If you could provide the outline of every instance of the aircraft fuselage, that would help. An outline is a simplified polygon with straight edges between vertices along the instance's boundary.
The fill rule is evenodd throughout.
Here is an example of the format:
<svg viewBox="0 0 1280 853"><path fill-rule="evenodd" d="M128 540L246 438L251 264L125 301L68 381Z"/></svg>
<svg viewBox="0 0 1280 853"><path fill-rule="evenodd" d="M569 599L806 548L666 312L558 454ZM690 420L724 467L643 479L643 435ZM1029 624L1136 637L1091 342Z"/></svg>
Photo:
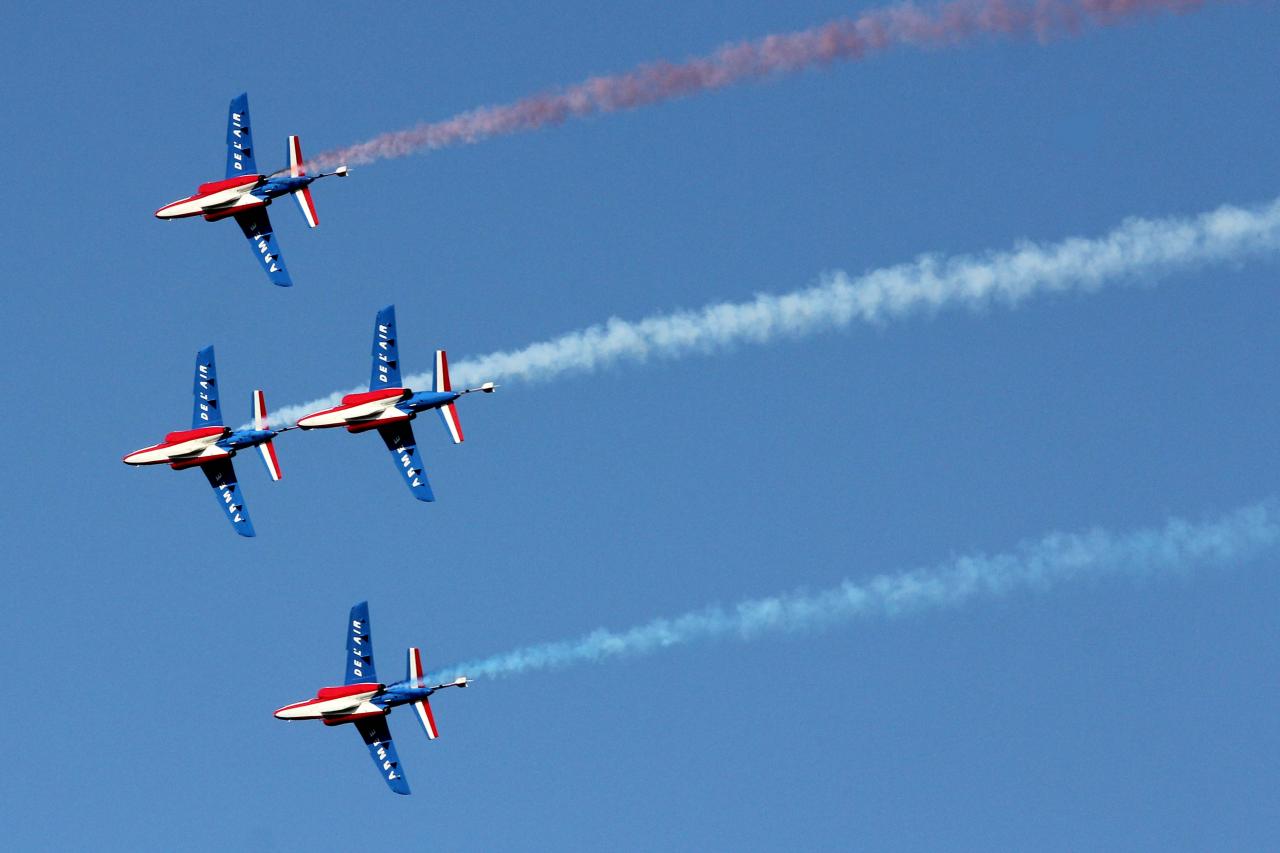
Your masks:
<svg viewBox="0 0 1280 853"><path fill-rule="evenodd" d="M388 714L392 708L424 700L446 685L423 687L408 680L388 685L368 683L321 688L313 698L279 708L274 714L277 719L290 720L322 720L327 725L336 725L368 717Z"/></svg>
<svg viewBox="0 0 1280 853"><path fill-rule="evenodd" d="M303 429L326 428L344 426L350 431L357 432L378 427L391 422L414 419L418 413L445 406L461 397L461 392L442 392L426 391L415 393L407 388L388 388L346 395L338 406L308 415L298 420L297 425Z"/></svg>
<svg viewBox="0 0 1280 853"><path fill-rule="evenodd" d="M251 448L269 441L278 435L278 431L252 429L233 431L224 426L213 426L169 433L162 442L133 452L123 457L122 462L131 465L169 464L176 469L202 464L218 458L229 458L240 450Z"/></svg>
<svg viewBox="0 0 1280 853"><path fill-rule="evenodd" d="M211 221L227 217L251 208L267 206L276 198L304 188L323 175L293 177L279 176L245 175L200 185L196 194L173 202L157 210L155 216L161 219L174 219L202 215Z"/></svg>

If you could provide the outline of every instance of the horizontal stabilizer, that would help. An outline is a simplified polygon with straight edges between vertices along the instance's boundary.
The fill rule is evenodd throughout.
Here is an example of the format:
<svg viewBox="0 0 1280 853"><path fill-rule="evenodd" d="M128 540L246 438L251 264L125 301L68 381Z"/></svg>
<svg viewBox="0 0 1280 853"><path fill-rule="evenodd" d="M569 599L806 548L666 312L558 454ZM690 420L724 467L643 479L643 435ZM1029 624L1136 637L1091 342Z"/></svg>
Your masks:
<svg viewBox="0 0 1280 853"><path fill-rule="evenodd" d="M427 735L429 739L436 739L439 735L428 699L424 698L412 703L415 714ZM413 687L420 688L426 686L423 682L424 674L421 658L420 650L415 647L408 648L407 679Z"/></svg>
<svg viewBox="0 0 1280 853"><path fill-rule="evenodd" d="M295 135L288 136L288 155L290 176L295 178L305 176L306 172L301 150L299 137Z"/></svg>
<svg viewBox="0 0 1280 853"><path fill-rule="evenodd" d="M433 390L437 393L448 393L452 392L446 350L437 350L435 357L435 368L433 376ZM439 408L440 415L455 444L460 444L464 439L455 404L451 402Z"/></svg>
<svg viewBox="0 0 1280 853"><path fill-rule="evenodd" d="M257 446L273 482L282 480L282 474L274 446L270 439ZM259 389L254 391L253 400L253 424L255 430L267 430L269 422L263 391Z"/></svg>
<svg viewBox="0 0 1280 853"><path fill-rule="evenodd" d="M459 444L463 442L464 438L460 424L455 404L451 402L446 405L439 408L440 415L455 444Z"/></svg>
<svg viewBox="0 0 1280 853"><path fill-rule="evenodd" d="M452 391L447 358L447 354L445 350L437 350L435 358L435 369L433 377L433 390L438 393L444 393Z"/></svg>
<svg viewBox="0 0 1280 853"><path fill-rule="evenodd" d="M317 227L318 223L318 218L312 196L309 187L303 187L302 189L294 191L292 194L306 220L311 228Z"/></svg>
<svg viewBox="0 0 1280 853"><path fill-rule="evenodd" d="M430 705L428 699L424 699L413 703L412 702L415 713L428 737L433 740L438 737L438 733Z"/></svg>

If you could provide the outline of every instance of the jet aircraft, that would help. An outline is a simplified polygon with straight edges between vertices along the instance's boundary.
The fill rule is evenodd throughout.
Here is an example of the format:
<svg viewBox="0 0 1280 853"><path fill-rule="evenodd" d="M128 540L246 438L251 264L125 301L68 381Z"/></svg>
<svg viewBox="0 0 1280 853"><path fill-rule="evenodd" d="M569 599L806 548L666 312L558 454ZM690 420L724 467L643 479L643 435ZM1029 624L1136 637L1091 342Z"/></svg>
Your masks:
<svg viewBox="0 0 1280 853"><path fill-rule="evenodd" d="M218 501L236 532L242 536L251 537L255 534L233 467L232 458L239 450L257 447L272 479L279 482L282 475L272 441L278 434L291 428L269 429L264 393L255 389L253 396L253 428L233 431L223 424L216 374L214 348L210 345L197 354L194 379L192 429L167 433L163 442L126 455L122 461L133 466L168 464L176 470L199 466L217 494Z"/></svg>
<svg viewBox="0 0 1280 853"><path fill-rule="evenodd" d="M351 434L376 429L393 457L395 465L415 497L422 501L433 501L434 497L419 453L410 423L419 413L433 409L438 411L455 444L461 443L464 439L454 402L461 396L478 391L491 394L497 386L490 381L478 387L455 392L451 390L446 351L437 349L432 391L416 392L402 386L394 308L393 304L380 310L376 317L372 349L372 367L369 391L346 395L338 406L307 415L296 422L303 430L344 426Z"/></svg>
<svg viewBox="0 0 1280 853"><path fill-rule="evenodd" d="M341 166L333 172L307 175L297 135L288 137L288 167L269 175L258 175L246 92L231 100L228 118L226 172L225 179L201 184L195 194L166 205L155 212L156 218L169 219L202 216L209 222L233 216L251 245L253 251L273 284L288 288L292 282L280 252L266 208L278 197L289 194L294 197L310 227L316 228L318 220L309 185L324 176L347 176L347 166Z"/></svg>
<svg viewBox="0 0 1280 853"><path fill-rule="evenodd" d="M394 706L411 705L428 738L435 739L438 733L428 699L435 691L450 687L466 687L470 681L463 675L446 684L426 686L419 648L409 648L406 680L387 685L379 682L375 669L367 602L360 602L351 608L347 630L347 658L344 685L320 688L314 698L288 705L274 712L276 718L286 720L320 720L327 726L353 723L367 746L379 772L394 793L406 795L411 791L401 768L386 718Z"/></svg>

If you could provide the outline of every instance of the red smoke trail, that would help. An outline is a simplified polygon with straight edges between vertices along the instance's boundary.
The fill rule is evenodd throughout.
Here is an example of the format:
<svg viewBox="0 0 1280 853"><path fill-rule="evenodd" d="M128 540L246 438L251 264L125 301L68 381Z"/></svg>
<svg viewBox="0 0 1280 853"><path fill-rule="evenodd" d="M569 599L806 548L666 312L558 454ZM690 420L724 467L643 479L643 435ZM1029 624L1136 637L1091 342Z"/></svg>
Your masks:
<svg viewBox="0 0 1280 853"><path fill-rule="evenodd" d="M1041 39L1075 34L1087 27L1111 26L1138 14L1197 9L1208 0L958 0L928 9L906 4L867 11L855 18L836 20L811 29L727 45L708 56L694 58L681 63L653 62L621 75L594 77L566 89L539 94L505 105L483 107L440 121L386 134L352 146L325 152L316 158L322 167L366 163L538 129L574 118L629 109L775 75L793 73L839 61L857 61L898 46L935 47L962 45L984 35L1011 37L1034 36Z"/></svg>

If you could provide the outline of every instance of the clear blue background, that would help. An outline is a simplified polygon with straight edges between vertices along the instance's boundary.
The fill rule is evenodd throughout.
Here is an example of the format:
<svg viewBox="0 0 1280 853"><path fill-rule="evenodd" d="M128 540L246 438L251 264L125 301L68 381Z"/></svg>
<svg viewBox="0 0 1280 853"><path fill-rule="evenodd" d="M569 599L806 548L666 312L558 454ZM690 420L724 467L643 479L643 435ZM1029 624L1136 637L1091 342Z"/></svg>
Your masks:
<svg viewBox="0 0 1280 853"><path fill-rule="evenodd" d="M341 627L351 602L369 598L383 677L402 673L404 646L420 643L434 665L734 600L922 565L1062 529L1155 525L1171 513L1200 519L1276 492L1278 261L1200 270L1148 287L1039 299L1015 311L965 312L506 388L460 407L468 442L455 448L432 417L418 427L439 502L413 502L373 436L287 434L278 444L286 480L273 485L252 455L238 461L258 538L235 537L198 473L123 467L120 456L187 424L193 353L214 342L229 422L246 420L254 386L277 408L363 382L374 310L395 301L406 369L426 371L435 345L459 358L522 345L593 323L803 287L824 269L866 270L930 251L963 252L1107 231L1127 215L1191 214L1224 202L1265 202L1280 189L1280 16L1274 3L1235 4L1051 42L985 42L950 51L903 50L855 64L365 168L315 189L321 227L310 233L290 204L272 210L295 289L269 287L231 223L155 222L152 210L221 175L226 101L248 89L262 166L281 165L289 132L312 152L661 57L679 59L736 39L811 26L864 3L401 3L374 7L40 4L9 11L5 25L3 406L4 568L9 644L0 696L0 814L7 849L330 849L403 844L412 849L1263 849L1280 833L1276 557L1215 578L1086 585L817 634L689 646L658 656L478 684L434 703L442 739L429 745L408 714L391 718L414 797L396 798L379 782L354 731L278 723L270 712L342 677Z"/></svg>

